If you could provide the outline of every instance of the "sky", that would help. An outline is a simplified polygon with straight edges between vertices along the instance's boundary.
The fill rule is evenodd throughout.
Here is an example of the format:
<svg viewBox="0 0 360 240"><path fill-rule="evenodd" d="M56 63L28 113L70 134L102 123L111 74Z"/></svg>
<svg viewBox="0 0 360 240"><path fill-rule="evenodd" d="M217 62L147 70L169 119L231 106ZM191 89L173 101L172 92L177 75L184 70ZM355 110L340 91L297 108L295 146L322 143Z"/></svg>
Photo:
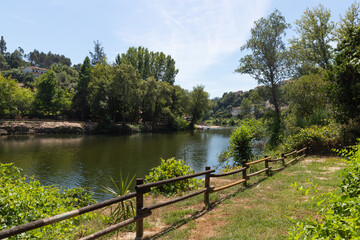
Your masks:
<svg viewBox="0 0 360 240"><path fill-rule="evenodd" d="M294 36L295 20L300 18L307 8L311 9L321 4L331 10L333 21L337 22L354 0L197 0L48 0L1 0L0 27L0 34L6 42L8 52L12 52L20 46L27 53L36 49L40 51L60 54L70 58L73 64L82 63L85 57L89 55L89 51L93 51L94 41L99 40L103 47L109 62L113 62L118 53L125 53L129 47L143 46L154 52L161 51L173 58L179 71L176 77L175 84L189 90L198 85L204 85L211 98L222 96L224 92L247 91L257 86L257 82L250 76L233 72L239 65L239 59L248 53L239 50L250 36L250 30L253 26L255 21L262 17L266 17L277 8L292 26L287 32L286 41Z"/></svg>

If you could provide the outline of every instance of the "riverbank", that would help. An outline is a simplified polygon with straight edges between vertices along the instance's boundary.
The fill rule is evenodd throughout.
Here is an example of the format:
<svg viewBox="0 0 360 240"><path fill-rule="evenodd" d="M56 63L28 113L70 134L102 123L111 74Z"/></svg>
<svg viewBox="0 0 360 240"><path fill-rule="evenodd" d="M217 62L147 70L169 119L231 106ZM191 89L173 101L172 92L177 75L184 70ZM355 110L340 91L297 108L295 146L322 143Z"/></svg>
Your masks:
<svg viewBox="0 0 360 240"><path fill-rule="evenodd" d="M24 121L4 120L0 120L0 135L15 135L38 134L85 134L89 135L96 134L107 134L111 133L118 134L123 134L143 132L150 132L175 131L167 127L158 125L154 126L143 124L132 125L132 124L125 125L119 124L114 124L106 128L98 129L98 123L94 122L68 121L42 120L28 120ZM220 126L199 125L195 125L195 129L201 130L218 129L225 128Z"/></svg>
<svg viewBox="0 0 360 240"><path fill-rule="evenodd" d="M10 135L33 134L95 134L98 124L94 122L81 122L59 121L0 121L0 135Z"/></svg>

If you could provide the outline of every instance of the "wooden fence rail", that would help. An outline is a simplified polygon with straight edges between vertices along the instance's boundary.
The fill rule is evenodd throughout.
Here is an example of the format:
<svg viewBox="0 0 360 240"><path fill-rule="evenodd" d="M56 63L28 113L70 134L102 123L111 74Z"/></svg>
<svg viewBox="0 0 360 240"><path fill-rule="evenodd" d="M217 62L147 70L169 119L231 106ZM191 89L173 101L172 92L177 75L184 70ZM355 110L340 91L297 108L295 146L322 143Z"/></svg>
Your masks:
<svg viewBox="0 0 360 240"><path fill-rule="evenodd" d="M129 199L136 198L136 216L116 224L110 226L98 232L92 234L80 239L85 240L96 239L109 233L116 231L121 228L133 223L136 223L136 239L142 239L143 235L143 219L151 215L153 210L196 196L200 194L204 194L204 203L206 206L210 206L209 195L211 194L242 183L246 187L247 181L252 177L265 172L269 176L273 173L284 169L284 168L292 163L305 157L306 155L305 150L308 148L298 149L286 154L282 154L280 158L271 159L271 157L264 156L265 158L250 162L245 163L242 168L224 173L220 173L214 174L215 170L208 167L206 167L205 171L193 174L151 183L144 184L142 178L136 179L135 193L134 192L75 210L65 213L28 223L8 229L0 231L0 239L6 238L35 229L70 218L124 201ZM150 192L151 188L162 185L185 180L204 175L205 177L204 188L183 196L163 202L144 207L144 203L143 199L145 193ZM238 180L226 185L219 187L211 187L211 178L224 177L242 172L242 179ZM264 162L264 168L252 173L248 172L251 166ZM280 161L282 162L282 167L274 169L268 163L275 163ZM292 159L288 160L286 159L290 156ZM303 155L298 156L301 152Z"/></svg>

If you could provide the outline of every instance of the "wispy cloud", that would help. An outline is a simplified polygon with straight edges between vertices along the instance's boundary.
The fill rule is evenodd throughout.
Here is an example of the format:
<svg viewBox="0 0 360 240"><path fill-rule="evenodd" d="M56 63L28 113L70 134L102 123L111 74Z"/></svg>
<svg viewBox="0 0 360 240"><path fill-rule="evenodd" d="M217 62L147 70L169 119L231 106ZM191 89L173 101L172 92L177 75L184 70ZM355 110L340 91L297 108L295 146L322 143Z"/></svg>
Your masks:
<svg viewBox="0 0 360 240"><path fill-rule="evenodd" d="M263 16L270 4L270 1L258 0L249 1L247 0L208 0L200 1L196 0L168 1L143 1L140 8L142 8L142 15L138 16L135 12L127 27L123 26L116 31L117 36L122 42L132 46L137 46L139 45L147 47L151 50L164 52L171 55L176 61L176 65L180 70L176 80L184 87L189 88L197 83L198 77L202 72L211 67L216 67L216 64L229 54L239 51L240 46L243 45L247 38L254 21Z"/></svg>
<svg viewBox="0 0 360 240"><path fill-rule="evenodd" d="M33 24L34 26L35 22L31 20L17 15L13 15L12 17L22 22L29 24Z"/></svg>

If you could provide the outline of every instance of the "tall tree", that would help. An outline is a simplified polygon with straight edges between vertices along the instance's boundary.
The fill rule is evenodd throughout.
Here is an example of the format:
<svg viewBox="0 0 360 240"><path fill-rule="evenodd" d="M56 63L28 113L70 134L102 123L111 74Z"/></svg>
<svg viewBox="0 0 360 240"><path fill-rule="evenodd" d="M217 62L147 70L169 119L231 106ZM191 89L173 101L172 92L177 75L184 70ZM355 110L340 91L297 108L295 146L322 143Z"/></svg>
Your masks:
<svg viewBox="0 0 360 240"><path fill-rule="evenodd" d="M195 123L202 119L210 108L209 94L205 91L204 90L204 86L200 86L193 87L193 89L189 94L189 112L192 118L189 127L192 128L194 127Z"/></svg>
<svg viewBox="0 0 360 240"><path fill-rule="evenodd" d="M18 47L18 48L14 50L14 52L10 54L6 54L5 57L10 68L16 68L21 67L26 65L26 63L23 58L24 54L24 50L20 47Z"/></svg>
<svg viewBox="0 0 360 240"><path fill-rule="evenodd" d="M88 104L87 100L89 93L89 85L91 78L91 66L89 57L86 57L83 62L83 63L80 68L78 81L77 85L75 89L76 91L75 95L73 99L73 104L76 111L79 115L80 120L84 120L88 118L90 114L90 108Z"/></svg>
<svg viewBox="0 0 360 240"><path fill-rule="evenodd" d="M338 42L341 42L342 38L345 37L346 31L347 29L352 27L353 28L357 26L360 26L360 5L359 3L355 1L347 10L345 14L345 16L341 16L339 24L337 26L335 33L335 37L337 38Z"/></svg>
<svg viewBox="0 0 360 240"><path fill-rule="evenodd" d="M91 59L91 64L94 66L99 62L106 57L106 55L104 51L104 49L99 40L93 42L94 44L94 52L89 51L89 52Z"/></svg>
<svg viewBox="0 0 360 240"><path fill-rule="evenodd" d="M349 27L346 31L344 37L335 50L335 62L328 77L331 83L331 98L336 106L338 115L337 116L339 121L346 122L351 119L355 119L360 121L360 26L355 27Z"/></svg>
<svg viewBox="0 0 360 240"><path fill-rule="evenodd" d="M240 66L234 71L244 74L248 74L255 78L258 82L258 84L264 84L270 91L270 99L275 111L273 119L272 143L275 144L278 140L280 132L281 119L280 118L280 96L279 87L282 81L290 76L290 70L287 52L282 37L285 36L285 31L290 25L286 23L285 19L278 10L276 10L266 18L262 18L255 22L255 26L251 30L251 37L241 49L242 50L249 50L253 53L251 55L247 55L240 59Z"/></svg>
<svg viewBox="0 0 360 240"><path fill-rule="evenodd" d="M138 48L130 47L127 52L122 54L118 54L115 60L115 64L119 65L119 64L123 63L131 65L138 70L140 74L142 79L145 80L150 77L154 77L158 81L167 82L173 85L175 81L175 78L179 70L175 66L175 61L170 55L166 55L162 52L154 52L150 51L146 48L139 46Z"/></svg>
<svg viewBox="0 0 360 240"><path fill-rule="evenodd" d="M310 72L314 72L318 66L325 69L329 68L333 53L333 49L330 43L334 40L333 31L336 25L330 20L331 14L330 10L325 8L322 4L312 9L307 8L303 15L295 22L296 26L295 30L299 36L290 40L292 57L295 59L294 64L295 64L299 75L304 75Z"/></svg>
<svg viewBox="0 0 360 240"><path fill-rule="evenodd" d="M70 58L65 57L64 55L54 54L49 51L47 54L43 52L39 52L38 50L34 49L34 51L30 52L27 54L25 56L32 65L43 68L48 68L55 63L62 65L65 65L69 67L71 66L71 62Z"/></svg>
<svg viewBox="0 0 360 240"><path fill-rule="evenodd" d="M58 83L57 79L56 74L53 70L49 70L38 79L36 85L37 91L35 97L35 108L39 114L46 115L51 115L55 116L62 112L69 110L71 101L70 96L66 91L62 90Z"/></svg>
<svg viewBox="0 0 360 240"><path fill-rule="evenodd" d="M0 45L0 54L4 56L5 53L7 49L5 40L4 40L3 36L1 36Z"/></svg>
<svg viewBox="0 0 360 240"><path fill-rule="evenodd" d="M111 99L113 115L115 117L117 114L124 124L128 121L132 121L133 122L139 120L140 116L141 99L140 76L137 70L130 65L125 64L121 64L112 68L111 95Z"/></svg>
<svg viewBox="0 0 360 240"><path fill-rule="evenodd" d="M111 119L109 102L111 97L111 83L112 79L111 66L106 63L105 59L102 59L98 64L91 68L91 80L89 84L89 94L87 100L90 107L91 112L93 116L98 117L100 121L99 124L102 125L108 123Z"/></svg>

